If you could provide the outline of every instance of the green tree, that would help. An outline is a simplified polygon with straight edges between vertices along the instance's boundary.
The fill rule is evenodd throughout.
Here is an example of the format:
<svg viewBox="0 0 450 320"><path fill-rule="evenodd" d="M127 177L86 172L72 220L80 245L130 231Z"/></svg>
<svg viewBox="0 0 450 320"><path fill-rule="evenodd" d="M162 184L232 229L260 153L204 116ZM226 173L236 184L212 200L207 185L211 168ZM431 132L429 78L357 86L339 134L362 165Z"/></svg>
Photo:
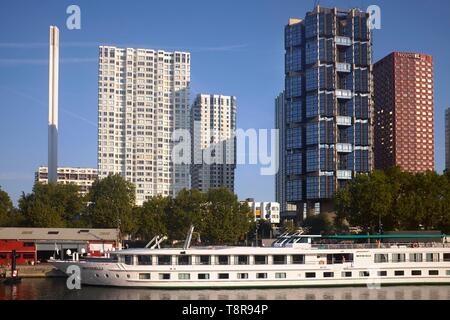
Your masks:
<svg viewBox="0 0 450 320"><path fill-rule="evenodd" d="M89 193L88 217L93 227L108 228L115 228L120 227L121 231L127 234L133 234L137 229L137 219L133 215L133 209L135 201L134 185L119 175L109 175L108 177L94 182Z"/></svg>
<svg viewBox="0 0 450 320"><path fill-rule="evenodd" d="M14 208L8 193L2 190L0 186L0 227L2 227L9 226L11 222L11 217L13 213Z"/></svg>
<svg viewBox="0 0 450 320"><path fill-rule="evenodd" d="M194 225L196 231L203 235L207 227L206 222L208 214L207 197L205 193L203 193L196 189L189 190L185 189L179 192L173 202L168 214L167 218L169 223L167 227L168 229L170 239L177 240L185 239L187 233L191 225Z"/></svg>
<svg viewBox="0 0 450 320"><path fill-rule="evenodd" d="M167 235L167 226L171 224L167 223L168 210L169 212L173 200L169 197L156 196L158 197L153 197L144 203L142 207L134 207L134 215L137 219L138 223L136 235L140 238L144 240L151 240L154 236L159 235Z"/></svg>
<svg viewBox="0 0 450 320"><path fill-rule="evenodd" d="M79 189L77 185L69 184L65 185L61 184L42 184L38 182L33 187L32 193L28 194L23 193L19 201L19 208L25 220L26 225L34 227L71 227L84 209L86 204L82 196L78 193Z"/></svg>
<svg viewBox="0 0 450 320"><path fill-rule="evenodd" d="M207 227L202 234L202 238L207 240L207 242L215 244L234 244L243 238L250 229L252 217L249 206L245 203L240 203L237 198L237 196L226 188L219 188L215 189L210 189L207 193L207 200L208 214L205 222Z"/></svg>
<svg viewBox="0 0 450 320"><path fill-rule="evenodd" d="M303 223L303 227L308 229L310 234L317 235L324 234L329 235L335 233L334 223L333 218L328 214L323 213L316 216L310 216L305 219Z"/></svg>

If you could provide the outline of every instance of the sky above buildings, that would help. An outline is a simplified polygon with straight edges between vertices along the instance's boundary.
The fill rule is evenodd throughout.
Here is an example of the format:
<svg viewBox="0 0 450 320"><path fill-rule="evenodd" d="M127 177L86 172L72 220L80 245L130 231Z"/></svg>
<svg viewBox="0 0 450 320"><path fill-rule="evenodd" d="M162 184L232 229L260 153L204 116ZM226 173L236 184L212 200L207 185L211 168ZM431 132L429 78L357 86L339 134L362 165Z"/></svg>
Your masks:
<svg viewBox="0 0 450 320"><path fill-rule="evenodd" d="M302 18L318 1L322 6L346 8L358 7L364 10L370 5L377 4L381 9L381 30L375 30L373 40L375 61L394 51L418 52L433 55L435 74L435 129L436 169L440 173L444 168L444 109L450 106L450 37L450 2L446 0L421 1L415 0L378 1L374 0L323 1L309 0L238 0L216 1L207 0L153 1L136 0L124 1L1 0L0 5L0 185L16 202L22 191L30 192L34 181L34 173L38 166L47 164L48 76L48 34L50 24L60 28L59 134L59 166L97 167L97 101L98 45L111 45L191 52L191 100L199 93L233 95L237 97L237 126L241 128L269 129L274 127L274 99L284 87L284 27L290 17ZM250 197L266 201L274 200L274 176L260 176L260 165L238 165L236 172L235 190L241 200ZM66 9L71 3L81 7L81 30L67 30L66 25Z"/></svg>

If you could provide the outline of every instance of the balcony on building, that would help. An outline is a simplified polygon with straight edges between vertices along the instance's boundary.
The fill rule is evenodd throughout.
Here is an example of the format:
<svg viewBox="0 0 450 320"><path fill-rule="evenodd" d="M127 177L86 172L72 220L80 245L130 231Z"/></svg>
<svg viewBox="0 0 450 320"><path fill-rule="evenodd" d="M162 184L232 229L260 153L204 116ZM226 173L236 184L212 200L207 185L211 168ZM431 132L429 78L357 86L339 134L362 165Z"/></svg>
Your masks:
<svg viewBox="0 0 450 320"><path fill-rule="evenodd" d="M338 126L350 126L352 125L352 121L351 117L347 116L337 116L336 121Z"/></svg>
<svg viewBox="0 0 450 320"><path fill-rule="evenodd" d="M350 170L338 170L337 173L337 179L340 180L351 180L352 178L352 171Z"/></svg>
<svg viewBox="0 0 450 320"><path fill-rule="evenodd" d="M336 97L339 99L352 99L353 95L351 90L339 89L337 89L336 92Z"/></svg>
<svg viewBox="0 0 450 320"><path fill-rule="evenodd" d="M351 72L351 65L349 63L341 62L337 62L336 64L336 68L337 72L344 72L348 73Z"/></svg>
<svg viewBox="0 0 450 320"><path fill-rule="evenodd" d="M337 143L336 146L337 152L344 153L351 153L353 151L352 144L348 143Z"/></svg>
<svg viewBox="0 0 450 320"><path fill-rule="evenodd" d="M336 36L335 41L336 41L336 45L341 46L351 46L352 44L352 42L350 38L349 37L341 36Z"/></svg>

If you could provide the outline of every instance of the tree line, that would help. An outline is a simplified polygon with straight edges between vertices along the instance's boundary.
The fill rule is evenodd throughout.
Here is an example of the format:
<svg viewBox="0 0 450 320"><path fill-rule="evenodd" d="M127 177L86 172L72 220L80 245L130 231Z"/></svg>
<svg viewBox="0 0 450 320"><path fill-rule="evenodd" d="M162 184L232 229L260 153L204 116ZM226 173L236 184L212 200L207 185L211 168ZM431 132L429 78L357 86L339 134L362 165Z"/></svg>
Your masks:
<svg viewBox="0 0 450 320"><path fill-rule="evenodd" d="M14 207L7 193L0 190L0 226L59 227L98 228L119 228L123 234L129 235L133 239L149 240L156 235L166 234L171 240L184 240L190 226L194 225L202 243L215 244L234 244L244 239L254 226L249 206L245 203L240 203L234 193L225 188L211 189L205 193L195 190L183 190L175 197L164 197L160 196L152 197L141 206L135 206L135 186L118 175L111 175L103 179L95 181L89 193L85 196L80 195L78 187L72 184L46 184L36 183L31 193L27 194L23 193L18 202L18 209Z"/></svg>
<svg viewBox="0 0 450 320"><path fill-rule="evenodd" d="M347 226L358 226L367 232L376 233L380 231L380 224L383 231L430 230L437 230L448 233L450 232L450 173L440 175L434 172L417 173L415 174L403 172L397 166L386 171L375 171L367 175L359 175L344 188L339 190L335 196L336 217L333 228L341 231ZM334 229L328 224L328 229Z"/></svg>

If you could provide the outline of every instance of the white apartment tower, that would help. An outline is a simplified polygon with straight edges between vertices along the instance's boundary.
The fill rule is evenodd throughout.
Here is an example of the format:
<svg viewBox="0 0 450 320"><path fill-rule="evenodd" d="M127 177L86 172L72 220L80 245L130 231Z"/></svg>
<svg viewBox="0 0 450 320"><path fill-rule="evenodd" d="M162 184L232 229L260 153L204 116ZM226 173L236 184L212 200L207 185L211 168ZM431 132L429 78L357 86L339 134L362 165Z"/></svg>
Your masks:
<svg viewBox="0 0 450 320"><path fill-rule="evenodd" d="M173 144L171 135L175 129L189 129L190 54L185 52L166 52L161 50L120 48L102 45L99 49L99 98L98 118L98 162L99 178L103 178L110 174L119 174L136 185L136 204L140 205L149 198L156 195L173 196L182 189L189 187L189 165L174 165L171 158Z"/></svg>
<svg viewBox="0 0 450 320"><path fill-rule="evenodd" d="M191 187L204 192L211 188L225 187L234 192L234 173L236 166L236 145L235 141L236 119L236 98L232 96L203 94L199 94L196 98L191 110L191 142L192 146Z"/></svg>

